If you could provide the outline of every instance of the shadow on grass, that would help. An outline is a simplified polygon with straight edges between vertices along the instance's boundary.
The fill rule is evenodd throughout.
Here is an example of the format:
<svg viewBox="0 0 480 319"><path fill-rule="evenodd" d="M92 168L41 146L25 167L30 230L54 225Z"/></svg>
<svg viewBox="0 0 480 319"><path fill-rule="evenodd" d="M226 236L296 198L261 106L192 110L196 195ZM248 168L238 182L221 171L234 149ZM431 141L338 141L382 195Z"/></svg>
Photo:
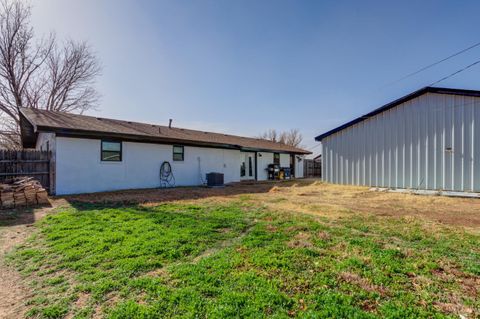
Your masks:
<svg viewBox="0 0 480 319"><path fill-rule="evenodd" d="M4 227L20 225L25 225L32 224L36 221L35 216L35 210L45 208L51 207L51 205L41 205L43 206L27 207L18 208L10 209L6 209L0 210L0 227Z"/></svg>
<svg viewBox="0 0 480 319"><path fill-rule="evenodd" d="M301 180L277 181L251 182L241 182L219 188L194 187L159 188L126 190L86 194L62 196L54 197L54 200L62 199L67 201L73 207L79 210L86 210L94 208L111 207L117 207L127 205L149 204L147 203L157 204L183 200L192 200L208 198L216 198L244 195L266 193L270 192L274 188L281 188L295 186L300 187L308 186L318 181L318 179L303 179ZM32 224L36 221L35 216L35 210L43 207L26 207L7 210L0 210L0 227L5 226L25 225Z"/></svg>
<svg viewBox="0 0 480 319"><path fill-rule="evenodd" d="M152 189L143 189L127 190L97 193L62 196L57 197L64 199L72 205L78 208L82 207L82 204L124 205L169 202L183 200L192 200L208 198L223 197L263 193L268 193L274 188L290 187L294 185L298 187L308 186L318 181L317 179L307 179L303 180L278 181L260 182L243 182L234 184L219 188L197 187L156 188Z"/></svg>

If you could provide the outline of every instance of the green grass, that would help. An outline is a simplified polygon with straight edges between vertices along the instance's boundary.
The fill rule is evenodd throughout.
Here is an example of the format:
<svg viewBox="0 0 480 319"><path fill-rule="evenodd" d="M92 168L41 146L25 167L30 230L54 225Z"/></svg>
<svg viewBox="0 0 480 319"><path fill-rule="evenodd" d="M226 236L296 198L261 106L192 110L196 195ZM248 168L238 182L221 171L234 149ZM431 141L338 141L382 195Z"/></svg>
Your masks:
<svg viewBox="0 0 480 319"><path fill-rule="evenodd" d="M289 318L431 318L458 317L458 313L474 316L479 314L480 301L467 284L480 278L480 261L479 237L459 230L443 227L432 228L418 221L403 219L379 218L356 215L341 219L316 218L311 216L267 211L246 198L230 204L200 204L196 205L166 204L155 207L112 207L88 206L68 209L46 217L38 224L39 232L9 257L31 282L35 295L30 301L29 317L61 318L70 312L77 318L90 318L96 310L108 318ZM456 305L455 311L449 311L447 305Z"/></svg>

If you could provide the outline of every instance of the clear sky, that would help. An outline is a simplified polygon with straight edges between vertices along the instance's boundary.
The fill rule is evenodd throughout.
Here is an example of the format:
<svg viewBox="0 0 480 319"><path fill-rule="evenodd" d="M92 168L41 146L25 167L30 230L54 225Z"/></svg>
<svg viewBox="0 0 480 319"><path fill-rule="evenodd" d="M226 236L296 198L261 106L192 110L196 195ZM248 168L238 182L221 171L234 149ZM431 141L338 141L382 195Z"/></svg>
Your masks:
<svg viewBox="0 0 480 319"><path fill-rule="evenodd" d="M176 126L250 136L254 136L270 128L281 130L301 129L307 149L318 145L313 139L317 135L412 91L427 85L479 59L480 46L418 75L392 85L387 85L407 74L480 41L480 1L365 1L199 0L142 1L138 0L33 0L33 25L38 36L55 30L58 37L89 41L103 64L103 73L97 82L102 99L99 109L88 113L100 116L168 125L168 119L173 118ZM480 64L437 85L457 88L480 89Z"/></svg>

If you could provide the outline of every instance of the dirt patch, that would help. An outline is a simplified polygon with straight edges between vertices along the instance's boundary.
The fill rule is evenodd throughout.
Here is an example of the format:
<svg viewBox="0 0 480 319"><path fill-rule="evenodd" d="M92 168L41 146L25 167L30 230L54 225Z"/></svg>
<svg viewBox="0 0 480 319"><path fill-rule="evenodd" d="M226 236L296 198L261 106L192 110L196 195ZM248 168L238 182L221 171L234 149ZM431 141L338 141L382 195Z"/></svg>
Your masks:
<svg viewBox="0 0 480 319"><path fill-rule="evenodd" d="M277 227L269 224L265 227L268 232L274 233L278 231L278 227Z"/></svg>
<svg viewBox="0 0 480 319"><path fill-rule="evenodd" d="M445 313L455 314L459 314L460 315L464 318L468 318L474 313L473 309L464 305L459 301L454 303L446 302L435 302L433 303L436 308Z"/></svg>
<svg viewBox="0 0 480 319"><path fill-rule="evenodd" d="M313 247L313 245L311 241L311 234L303 232L300 232L290 241L287 244L288 247L293 248L309 248Z"/></svg>
<svg viewBox="0 0 480 319"><path fill-rule="evenodd" d="M340 279L346 282L351 284L356 285L367 291L371 292L375 292L378 293L383 296L387 295L387 289L383 287L370 283L367 279L363 278L357 274L349 272L343 272L339 274Z"/></svg>
<svg viewBox="0 0 480 319"><path fill-rule="evenodd" d="M319 231L317 234L317 238L318 238L323 241L325 241L329 240L331 236L330 235L330 234L324 231Z"/></svg>
<svg viewBox="0 0 480 319"><path fill-rule="evenodd" d="M5 261L5 256L17 246L23 243L33 232L33 223L46 215L53 207L57 207L63 203L62 201L57 201L53 203L52 207L42 208L31 210L22 210L0 211L0 301L0 319L23 318L24 314L27 309L25 303L31 296L30 292L19 273L7 265Z"/></svg>
<svg viewBox="0 0 480 319"><path fill-rule="evenodd" d="M196 200L201 199L206 199L210 200L214 199L223 200L236 196L266 193L284 189L288 190L295 183L292 181L283 181L279 182L267 181L266 182L250 183L243 182L231 184L219 188L197 187L158 188L152 189L140 189L120 191L106 192L91 194L72 195L59 197L64 199L71 203L101 203L146 204L155 204L163 202ZM307 180L303 182L306 186L311 184L315 181Z"/></svg>
<svg viewBox="0 0 480 319"><path fill-rule="evenodd" d="M79 310L82 309L88 305L90 298L90 294L83 292L82 292L78 294L78 297L74 304L74 308ZM71 319L75 317L74 313L71 310L64 319Z"/></svg>
<svg viewBox="0 0 480 319"><path fill-rule="evenodd" d="M432 275L433 275L445 282L450 283L454 282L460 286L465 294L472 297L477 297L480 292L480 278L463 272L459 270L454 266L450 265L444 265L438 269L432 271Z"/></svg>

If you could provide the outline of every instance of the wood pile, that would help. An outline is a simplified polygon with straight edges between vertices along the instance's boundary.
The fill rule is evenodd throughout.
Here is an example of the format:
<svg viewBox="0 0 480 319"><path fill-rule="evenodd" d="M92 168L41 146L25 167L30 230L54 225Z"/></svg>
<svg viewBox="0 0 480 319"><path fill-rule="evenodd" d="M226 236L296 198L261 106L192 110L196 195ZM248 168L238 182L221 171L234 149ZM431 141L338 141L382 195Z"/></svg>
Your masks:
<svg viewBox="0 0 480 319"><path fill-rule="evenodd" d="M0 185L0 208L3 209L18 207L42 205L49 204L48 196L47 192L38 181L31 177L20 177L3 181Z"/></svg>

